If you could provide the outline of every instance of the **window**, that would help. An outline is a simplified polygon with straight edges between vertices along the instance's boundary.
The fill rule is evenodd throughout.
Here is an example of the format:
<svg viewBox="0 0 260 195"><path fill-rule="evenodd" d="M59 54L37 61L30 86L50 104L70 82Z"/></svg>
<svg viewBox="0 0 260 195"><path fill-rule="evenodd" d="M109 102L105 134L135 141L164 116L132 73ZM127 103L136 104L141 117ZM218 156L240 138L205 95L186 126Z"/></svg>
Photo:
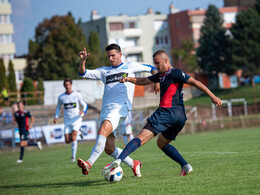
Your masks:
<svg viewBox="0 0 260 195"><path fill-rule="evenodd" d="M168 37L166 36L157 36L155 40L157 46L158 45L168 45Z"/></svg>
<svg viewBox="0 0 260 195"><path fill-rule="evenodd" d="M110 24L109 22L109 27L110 31L123 30L124 28L123 27L123 23L121 22L111 22Z"/></svg>
<svg viewBox="0 0 260 195"><path fill-rule="evenodd" d="M10 16L8 15L0 15L0 24L10 24Z"/></svg>
<svg viewBox="0 0 260 195"><path fill-rule="evenodd" d="M10 34L0 34L0 44L12 43L12 38Z"/></svg>

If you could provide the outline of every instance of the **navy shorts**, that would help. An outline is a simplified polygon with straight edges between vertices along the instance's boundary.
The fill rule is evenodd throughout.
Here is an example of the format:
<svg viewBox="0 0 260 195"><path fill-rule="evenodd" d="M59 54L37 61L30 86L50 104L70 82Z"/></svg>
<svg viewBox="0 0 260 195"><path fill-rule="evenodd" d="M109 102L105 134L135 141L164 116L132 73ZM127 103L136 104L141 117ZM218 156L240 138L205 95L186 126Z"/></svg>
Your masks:
<svg viewBox="0 0 260 195"><path fill-rule="evenodd" d="M175 140L175 139L178 134L182 129L184 126L185 122L187 119L185 114L185 110L183 106L175 106L172 108L167 108L159 107L147 120L150 124L154 130L147 128L151 131L156 135L160 133L167 139L170 140Z"/></svg>
<svg viewBox="0 0 260 195"><path fill-rule="evenodd" d="M20 140L24 141L28 141L29 139L29 133L30 132L26 131L20 134Z"/></svg>

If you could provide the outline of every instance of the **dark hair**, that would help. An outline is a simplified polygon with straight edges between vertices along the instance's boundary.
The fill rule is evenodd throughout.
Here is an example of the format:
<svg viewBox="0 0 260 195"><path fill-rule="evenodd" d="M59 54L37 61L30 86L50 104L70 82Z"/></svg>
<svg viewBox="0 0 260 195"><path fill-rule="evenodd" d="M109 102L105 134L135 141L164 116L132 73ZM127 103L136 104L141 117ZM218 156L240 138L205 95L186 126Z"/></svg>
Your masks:
<svg viewBox="0 0 260 195"><path fill-rule="evenodd" d="M163 50L160 50L156 51L153 55L153 57L156 57L158 55L164 54L168 56L168 54Z"/></svg>
<svg viewBox="0 0 260 195"><path fill-rule="evenodd" d="M112 43L114 44L111 44L106 47L106 51L115 50L119 52L121 52L121 49L119 45Z"/></svg>
<svg viewBox="0 0 260 195"><path fill-rule="evenodd" d="M72 85L72 79L68 78L65 78L63 84L64 86L66 82L70 82Z"/></svg>
<svg viewBox="0 0 260 195"><path fill-rule="evenodd" d="M24 101L20 101L16 102L17 105L18 107L21 102L24 106Z"/></svg>

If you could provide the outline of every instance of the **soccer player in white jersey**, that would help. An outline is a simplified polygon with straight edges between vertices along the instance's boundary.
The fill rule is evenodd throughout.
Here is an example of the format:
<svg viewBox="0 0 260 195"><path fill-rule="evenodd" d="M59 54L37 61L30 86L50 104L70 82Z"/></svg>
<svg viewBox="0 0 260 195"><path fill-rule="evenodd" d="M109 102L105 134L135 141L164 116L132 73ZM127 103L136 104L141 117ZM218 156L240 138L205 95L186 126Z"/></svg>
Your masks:
<svg viewBox="0 0 260 195"><path fill-rule="evenodd" d="M116 44L111 44L106 47L107 56L110 62L111 66L105 66L92 70L86 69L85 64L86 60L90 54L85 50L78 52L81 59L79 67L79 75L85 78L96 79L102 80L105 85L101 112L100 117L100 126L96 143L91 153L90 158L86 161L78 158L78 165L82 170L82 174L88 175L90 169L101 154L105 150L106 153L116 159L121 153L123 150L115 146L115 136L113 132L118 126L120 118L125 118L130 110L132 110L132 104L134 92L134 86L131 82L123 83L119 83L120 79L125 76L135 76L135 72L149 71L153 74L157 74L157 70L153 66L142 64L135 62L128 62L124 63L120 60L122 55L120 46ZM133 170L135 177L141 177L140 169L141 165L141 161L126 157L123 162L127 164ZM159 85L156 83L155 88L156 94L159 90Z"/></svg>
<svg viewBox="0 0 260 195"><path fill-rule="evenodd" d="M121 127L123 137L124 145L126 146L130 140L131 141L134 137L132 131L132 111L129 111L127 116L125 120L122 122Z"/></svg>
<svg viewBox="0 0 260 195"><path fill-rule="evenodd" d="M64 125L65 143L69 144L70 142L71 144L71 152L72 150L71 162L75 162L75 159L77 151L77 135L79 131L81 138L83 138L82 132L80 130L82 122L82 117L86 114L88 107L87 103L85 101L81 95L77 92L72 91L72 81L70 78L66 78L63 84L66 91L63 93L58 97L58 102L56 107L56 111L54 119L54 123L56 124L59 117L61 107L63 104L64 114ZM81 110L80 112L80 104L83 108L82 112Z"/></svg>

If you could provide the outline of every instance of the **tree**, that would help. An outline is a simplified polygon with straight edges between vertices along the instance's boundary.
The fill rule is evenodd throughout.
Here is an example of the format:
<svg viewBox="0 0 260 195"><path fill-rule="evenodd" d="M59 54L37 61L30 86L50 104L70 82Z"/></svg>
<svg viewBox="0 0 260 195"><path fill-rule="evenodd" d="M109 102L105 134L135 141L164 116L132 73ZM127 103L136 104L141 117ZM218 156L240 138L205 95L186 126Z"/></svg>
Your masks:
<svg viewBox="0 0 260 195"><path fill-rule="evenodd" d="M106 53L101 53L100 44L100 42L99 37L97 32L93 31L91 31L90 34L88 41L88 44L87 51L91 54L86 62L86 67L89 69L93 69L102 66L106 65L108 61L107 62L107 58Z"/></svg>
<svg viewBox="0 0 260 195"><path fill-rule="evenodd" d="M33 80L31 78L27 77L25 77L23 83L21 90L22 94L22 97L27 105L32 105L36 104L36 101L34 100L35 94L35 88L33 84Z"/></svg>
<svg viewBox="0 0 260 195"><path fill-rule="evenodd" d="M224 72L229 74L233 73L237 68L232 64L230 55L231 53L231 42L229 38L226 34L226 30L222 27L223 21L219 12L215 5L209 5L204 22L204 24L201 29L201 36L199 40L200 45L197 50L198 64L203 71L205 72L218 74L220 72Z"/></svg>
<svg viewBox="0 0 260 195"><path fill-rule="evenodd" d="M42 78L40 76L38 79L37 87L37 91L40 93L38 93L40 98L39 103L42 104L43 104L44 90L44 83Z"/></svg>
<svg viewBox="0 0 260 195"><path fill-rule="evenodd" d="M0 59L0 89L1 91L4 87L7 88L8 88L6 75L6 71L3 59L1 57Z"/></svg>
<svg viewBox="0 0 260 195"><path fill-rule="evenodd" d="M11 60L10 59L8 66L8 78L7 76L9 84L9 88L11 92L17 92L16 81L15 73L14 68L14 66Z"/></svg>
<svg viewBox="0 0 260 195"><path fill-rule="evenodd" d="M243 11L238 14L236 18L236 23L232 26L231 31L233 37L232 42L233 51L232 56L233 62L240 68L244 70L248 76L255 74L260 74L260 0L257 0L254 8L251 8L246 11Z"/></svg>
<svg viewBox="0 0 260 195"><path fill-rule="evenodd" d="M180 63L182 62L184 66L187 70L188 72L192 72L198 69L197 56L195 55L194 54L195 49L194 44L193 42L189 40L190 41L183 41L181 47L173 50L172 53L173 58L176 63Z"/></svg>
<svg viewBox="0 0 260 195"><path fill-rule="evenodd" d="M26 71L26 75L34 79L36 81L38 77L42 77L45 80L52 80L63 79L66 77L77 78L78 74L78 65L79 61L78 52L84 47L86 47L86 42L85 37L81 29L75 23L74 19L69 12L68 15L62 16L54 16L50 19L46 19L36 27L35 36L35 41L30 40L29 45L28 65Z"/></svg>

